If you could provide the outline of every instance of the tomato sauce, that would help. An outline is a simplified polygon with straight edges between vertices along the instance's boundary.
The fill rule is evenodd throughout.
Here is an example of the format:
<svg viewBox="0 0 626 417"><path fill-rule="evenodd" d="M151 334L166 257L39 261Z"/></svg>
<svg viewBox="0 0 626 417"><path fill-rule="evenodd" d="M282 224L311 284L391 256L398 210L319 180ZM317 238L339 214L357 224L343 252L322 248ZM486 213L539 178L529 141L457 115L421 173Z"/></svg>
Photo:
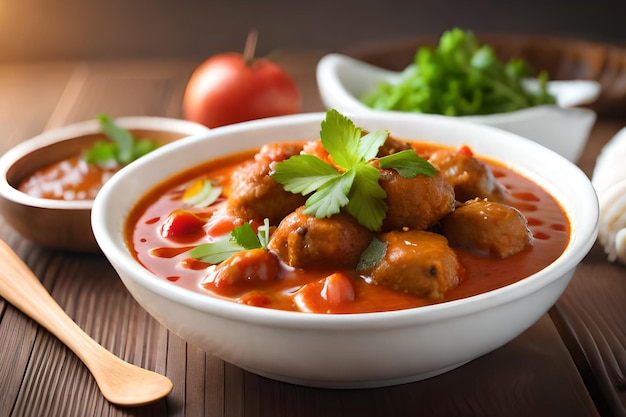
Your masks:
<svg viewBox="0 0 626 417"><path fill-rule="evenodd" d="M228 177L235 167L253 156L256 151L248 151L213 160L188 170L160 184L143 196L129 215L126 226L127 244L139 262L161 279L208 296L224 298L234 302L278 309L322 313L357 313L406 309L473 296L514 283L542 269L561 255L569 240L570 226L564 211L551 195L535 183L495 161L479 158L488 165L499 182L509 190L508 204L517 208L525 215L534 238L533 245L505 259L477 254L466 250L454 249L465 270L462 283L445 293L444 299L438 300L408 294L378 285L355 271L337 271L321 269L303 270L282 266L277 280L263 283L251 283L244 288L234 289L228 294L211 291L210 286L201 286L210 265L189 257L187 250L212 238L206 233L192 241L176 241L163 236L161 229L169 214L183 206L181 198L185 184L199 177L224 180L224 194L228 195ZM415 146L419 154L426 155L439 145L415 142ZM346 302L329 303L328 291ZM326 288L329 276L335 277L333 289ZM203 213L201 209L199 215L210 217L213 213ZM220 218L211 218L212 222L219 224ZM351 290L345 286L346 282L352 283Z"/></svg>

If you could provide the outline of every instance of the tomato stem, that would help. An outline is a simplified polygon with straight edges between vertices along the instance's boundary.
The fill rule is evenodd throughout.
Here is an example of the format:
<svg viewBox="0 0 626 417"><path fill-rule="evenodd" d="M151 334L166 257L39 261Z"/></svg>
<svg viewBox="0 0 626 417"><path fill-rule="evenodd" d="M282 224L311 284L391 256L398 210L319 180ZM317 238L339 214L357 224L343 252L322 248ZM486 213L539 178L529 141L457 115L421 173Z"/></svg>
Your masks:
<svg viewBox="0 0 626 417"><path fill-rule="evenodd" d="M256 28L253 28L249 31L244 48L243 54L243 58L245 63L248 67L252 66L254 59L258 35L258 32Z"/></svg>

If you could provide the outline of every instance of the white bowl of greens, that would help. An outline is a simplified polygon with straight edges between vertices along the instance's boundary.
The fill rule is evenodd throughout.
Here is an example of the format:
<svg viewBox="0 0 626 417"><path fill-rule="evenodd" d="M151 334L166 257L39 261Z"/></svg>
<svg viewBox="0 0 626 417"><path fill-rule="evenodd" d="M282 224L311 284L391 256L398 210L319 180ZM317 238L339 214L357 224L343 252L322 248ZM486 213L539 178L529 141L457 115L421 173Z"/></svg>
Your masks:
<svg viewBox="0 0 626 417"><path fill-rule="evenodd" d="M428 113L451 117L458 117L474 122L494 126L531 139L575 162L579 159L596 118L595 112L589 109L577 107L594 102L600 96L600 84L590 80L548 80L548 74L542 73L536 78L525 77L529 70L524 61L514 60L505 63L498 61L489 45L480 45L471 32L455 30L444 33L437 49L419 48L415 56L415 61L400 72L388 70L339 53L328 54L319 61L317 68L317 83L322 100L326 107L345 112L378 112L383 111Z"/></svg>

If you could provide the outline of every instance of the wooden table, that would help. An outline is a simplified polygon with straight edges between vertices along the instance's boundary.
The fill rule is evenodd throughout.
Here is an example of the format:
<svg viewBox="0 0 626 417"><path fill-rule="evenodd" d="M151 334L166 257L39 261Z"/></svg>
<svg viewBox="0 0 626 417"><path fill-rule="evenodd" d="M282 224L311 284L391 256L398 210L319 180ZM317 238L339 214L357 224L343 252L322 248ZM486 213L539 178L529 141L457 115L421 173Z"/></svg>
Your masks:
<svg viewBox="0 0 626 417"><path fill-rule="evenodd" d="M167 375L175 385L168 398L141 408L117 408L103 399L87 370L72 353L47 332L0 298L0 416L202 416L559 416L626 416L626 268L608 263L600 248L595 247L579 267L569 287L552 311L516 339L497 350L444 375L419 382L392 387L361 390L325 390L292 385L259 377L215 358L178 338L155 321L133 300L104 256L61 252L40 247L28 242L0 219L0 236L23 258L70 316L102 345L128 361ZM180 105L187 78L199 61L77 62L6 64L0 66L0 152L43 131L90 118L102 112L115 116L145 115L181 117ZM272 56L294 76L303 96L303 112L324 110L315 85L315 65L322 54L282 54ZM579 166L590 174L600 148L625 124L626 120L600 118Z"/></svg>

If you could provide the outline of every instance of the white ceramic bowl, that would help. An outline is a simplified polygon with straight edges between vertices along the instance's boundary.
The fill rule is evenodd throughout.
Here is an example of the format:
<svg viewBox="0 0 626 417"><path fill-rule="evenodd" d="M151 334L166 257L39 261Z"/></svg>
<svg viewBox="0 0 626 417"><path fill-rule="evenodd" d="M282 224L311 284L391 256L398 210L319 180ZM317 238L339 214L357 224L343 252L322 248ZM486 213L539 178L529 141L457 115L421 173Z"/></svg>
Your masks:
<svg viewBox="0 0 626 417"><path fill-rule="evenodd" d="M3 155L0 159L0 211L8 223L25 237L38 244L56 249L86 252L99 252L99 248L93 236L90 219L93 200L80 200L70 201L36 198L18 190L17 187L22 179L39 169L69 157L79 155L81 151L88 148L97 140L102 138L100 125L96 118L48 131L18 144ZM150 138L165 143L208 131L206 127L192 122L172 118L139 116L115 118L116 124L144 138Z"/></svg>
<svg viewBox="0 0 626 417"><path fill-rule="evenodd" d="M374 113L347 116L365 130L387 129L398 138L424 140L453 145L468 144L477 154L486 155L505 162L549 191L564 207L572 227L570 240L564 253L555 262L536 274L509 286L468 298L425 307L391 312L339 315L310 314L259 308L222 300L188 290L155 276L137 262L126 246L123 231L128 213L139 197L160 181L208 159L245 149L255 148L267 142L317 138L324 113L310 113L243 123L214 129L204 135L173 143L155 151L118 172L104 187L96 198L92 213L92 225L97 241L132 295L153 316L180 337L214 355L252 372L279 380L312 386L335 388L375 387L402 383L427 378L455 368L501 346L514 338L538 320L559 298L578 264L591 248L597 235L598 208L595 193L586 175L574 165L555 153L531 141L498 129L440 116Z"/></svg>
<svg viewBox="0 0 626 417"><path fill-rule="evenodd" d="M481 116L460 116L468 121L494 126L531 139L553 150L574 162L578 161L587 141L591 129L596 119L596 113L588 109L574 107L594 102L599 96L601 89L598 82L589 80L573 80L569 81L550 81L547 88L557 98L557 105L543 105L512 112ZM316 74L319 91L323 102L327 108L334 108L341 112L382 112L369 108L358 99L374 89L379 82L393 82L400 77L401 73L387 70L341 54L328 54L319 61ZM528 80L528 86L532 89L532 80Z"/></svg>

